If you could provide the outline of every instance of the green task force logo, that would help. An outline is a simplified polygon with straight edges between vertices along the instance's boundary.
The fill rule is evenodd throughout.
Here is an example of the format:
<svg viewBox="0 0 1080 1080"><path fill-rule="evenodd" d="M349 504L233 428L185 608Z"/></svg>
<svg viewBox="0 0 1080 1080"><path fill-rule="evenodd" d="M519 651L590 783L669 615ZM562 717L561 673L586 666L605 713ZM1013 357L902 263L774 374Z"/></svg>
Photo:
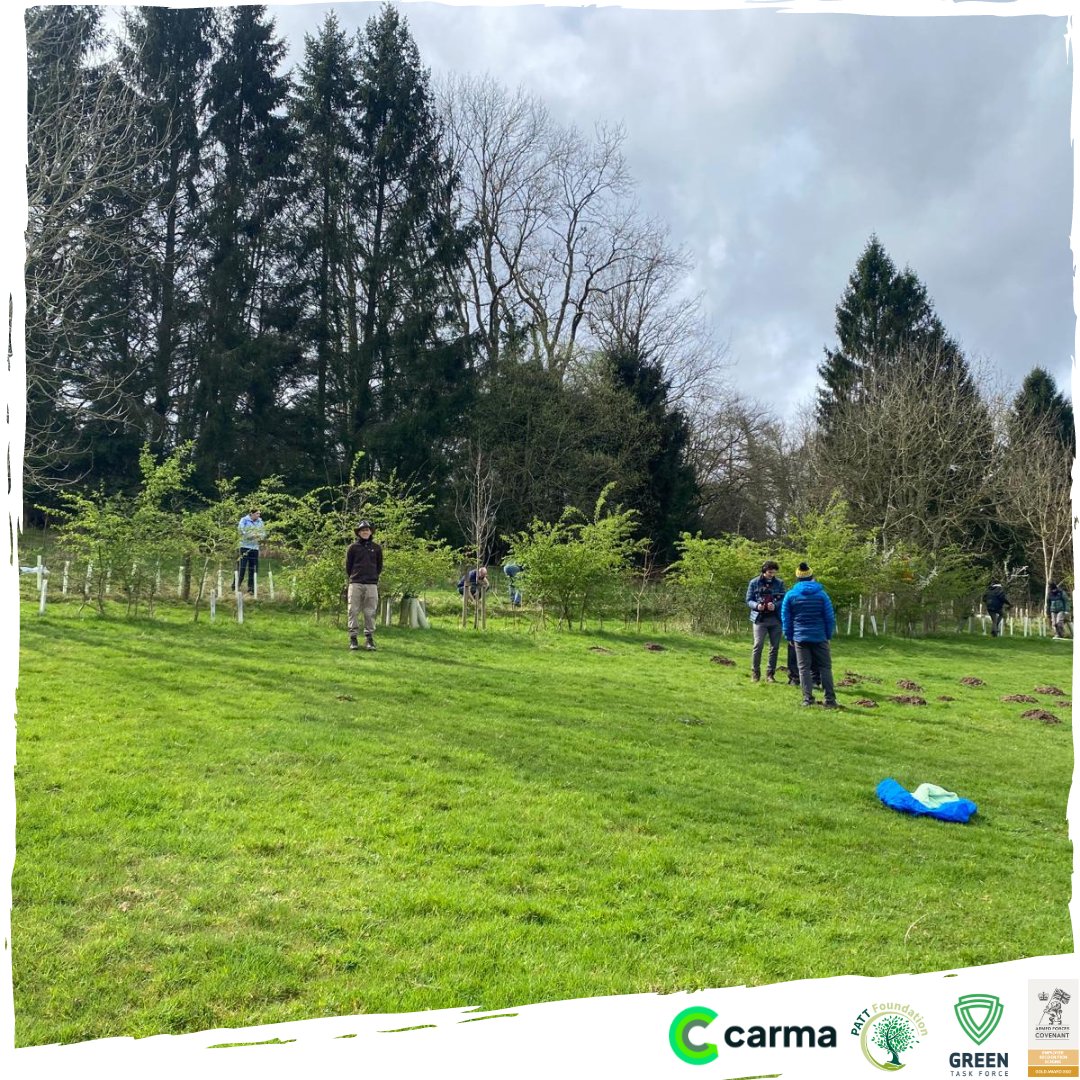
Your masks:
<svg viewBox="0 0 1080 1080"><path fill-rule="evenodd" d="M853 1022L851 1034L859 1037L862 1053L870 1064L884 1071L894 1071L904 1068L906 1062L901 1058L914 1048L927 1033L927 1028L922 1016L909 1005L890 1003L874 1005L862 1011Z"/></svg>
<svg viewBox="0 0 1080 1080"><path fill-rule="evenodd" d="M977 1045L982 1045L996 1029L1003 1015L1003 1005L998 997L987 994L971 994L960 997L954 1006L954 1012L961 1027L967 1036Z"/></svg>

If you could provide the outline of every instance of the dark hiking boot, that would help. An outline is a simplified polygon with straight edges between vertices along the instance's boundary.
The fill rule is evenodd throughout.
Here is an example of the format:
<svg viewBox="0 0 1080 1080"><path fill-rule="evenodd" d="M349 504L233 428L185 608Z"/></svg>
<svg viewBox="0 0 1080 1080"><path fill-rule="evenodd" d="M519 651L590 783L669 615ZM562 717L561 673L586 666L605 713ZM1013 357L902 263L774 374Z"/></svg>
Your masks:
<svg viewBox="0 0 1080 1080"><path fill-rule="evenodd" d="M365 635L365 649L369 651L376 651L376 646L373 637L370 635Z"/></svg>
<svg viewBox="0 0 1080 1080"><path fill-rule="evenodd" d="M801 703L801 707L811 707L817 705L817 701L813 699L804 699Z"/></svg>
<svg viewBox="0 0 1080 1080"><path fill-rule="evenodd" d="M751 678L752 682L759 682L761 677L759 672L751 672Z"/></svg>
<svg viewBox="0 0 1080 1080"><path fill-rule="evenodd" d="M356 635L350 635L349 642L349 651L355 651L359 650L359 646L358 639Z"/></svg>
<svg viewBox="0 0 1080 1080"><path fill-rule="evenodd" d="M838 701L824 701L824 707L828 709L835 709L840 708Z"/></svg>

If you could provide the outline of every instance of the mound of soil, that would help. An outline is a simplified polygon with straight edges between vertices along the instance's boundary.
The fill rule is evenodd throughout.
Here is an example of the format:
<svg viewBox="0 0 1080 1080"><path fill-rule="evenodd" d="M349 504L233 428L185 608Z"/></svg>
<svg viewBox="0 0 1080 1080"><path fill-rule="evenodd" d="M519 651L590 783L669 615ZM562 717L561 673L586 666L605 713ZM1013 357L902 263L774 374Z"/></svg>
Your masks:
<svg viewBox="0 0 1080 1080"><path fill-rule="evenodd" d="M907 704L923 706L927 704L926 700L916 695L898 695L890 697L892 702L899 704Z"/></svg>
<svg viewBox="0 0 1080 1080"><path fill-rule="evenodd" d="M1014 694L1001 697L1001 701L1008 703L1024 703L1037 704L1038 700L1031 696L1023 694Z"/></svg>
<svg viewBox="0 0 1080 1080"><path fill-rule="evenodd" d="M726 666L735 666L736 662L731 659L721 655L714 655L710 660L710 662Z"/></svg>
<svg viewBox="0 0 1080 1080"><path fill-rule="evenodd" d="M847 670L845 673L845 678L850 678L856 681L864 681L874 683L881 683L882 679L874 677L860 674L853 671Z"/></svg>
<svg viewBox="0 0 1080 1080"><path fill-rule="evenodd" d="M1031 709L1022 714L1022 718L1029 719L1035 719L1047 724L1056 724L1061 723L1061 719L1046 710L1038 709Z"/></svg>
<svg viewBox="0 0 1080 1080"><path fill-rule="evenodd" d="M1034 688L1032 692L1036 694L1055 696L1064 696L1065 692L1059 688L1049 685Z"/></svg>
<svg viewBox="0 0 1080 1080"><path fill-rule="evenodd" d="M649 651L664 651L665 647L659 644L655 643L645 643L643 647Z"/></svg>
<svg viewBox="0 0 1080 1080"><path fill-rule="evenodd" d="M601 646L591 646L588 651L604 654L612 654L612 650L606 648Z"/></svg>
<svg viewBox="0 0 1080 1080"><path fill-rule="evenodd" d="M851 676L845 675L844 677L837 681L836 685L842 687L850 687L856 685L859 680Z"/></svg>
<svg viewBox="0 0 1080 1080"><path fill-rule="evenodd" d="M898 688L913 691L922 691L922 686L913 681L904 679L905 680L898 680L896 684Z"/></svg>
<svg viewBox="0 0 1080 1080"><path fill-rule="evenodd" d="M855 705L868 708L872 708L877 707L877 702L871 699L859 699L854 702Z"/></svg>
<svg viewBox="0 0 1080 1080"><path fill-rule="evenodd" d="M943 702L950 702L956 700L956 699L948 695L939 695L937 700Z"/></svg>
<svg viewBox="0 0 1080 1080"><path fill-rule="evenodd" d="M984 680L976 677L963 677L960 681L963 685L972 686L981 686L985 685Z"/></svg>

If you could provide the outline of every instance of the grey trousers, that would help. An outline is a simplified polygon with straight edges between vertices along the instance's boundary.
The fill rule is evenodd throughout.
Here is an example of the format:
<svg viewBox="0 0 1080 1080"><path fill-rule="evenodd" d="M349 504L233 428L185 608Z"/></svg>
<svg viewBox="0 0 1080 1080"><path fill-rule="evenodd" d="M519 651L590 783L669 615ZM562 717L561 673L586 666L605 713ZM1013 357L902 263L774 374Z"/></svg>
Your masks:
<svg viewBox="0 0 1080 1080"><path fill-rule="evenodd" d="M378 586L373 584L362 584L350 583L348 587L348 628L350 636L356 636L359 631L359 615L363 612L365 637L373 634L375 626L374 617L378 607Z"/></svg>
<svg viewBox="0 0 1080 1080"><path fill-rule="evenodd" d="M820 676L825 703L835 703L836 699L831 664L831 654L828 642L794 642L798 662L800 685L804 702L813 701L813 672L816 668Z"/></svg>
<svg viewBox="0 0 1080 1080"><path fill-rule="evenodd" d="M760 619L753 624L752 673L760 676L760 663L766 637L770 640L770 647L766 670L767 674L771 675L775 672L782 633L779 619L772 618L764 620Z"/></svg>

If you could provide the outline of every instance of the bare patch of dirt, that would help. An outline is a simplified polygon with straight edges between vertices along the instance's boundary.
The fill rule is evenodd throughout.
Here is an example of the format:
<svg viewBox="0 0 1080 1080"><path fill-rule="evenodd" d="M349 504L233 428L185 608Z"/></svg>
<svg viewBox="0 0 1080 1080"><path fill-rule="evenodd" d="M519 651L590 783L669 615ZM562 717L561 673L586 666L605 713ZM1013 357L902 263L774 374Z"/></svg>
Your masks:
<svg viewBox="0 0 1080 1080"><path fill-rule="evenodd" d="M963 685L975 687L985 685L985 681L976 677L964 677L959 680Z"/></svg>
<svg viewBox="0 0 1080 1080"><path fill-rule="evenodd" d="M1031 696L1023 694L1014 694L1001 697L1001 701L1008 703L1024 703L1037 704L1038 700Z"/></svg>
<svg viewBox="0 0 1080 1080"><path fill-rule="evenodd" d="M890 700L898 704L906 704L924 706L927 704L926 700L916 695L894 695Z"/></svg>
<svg viewBox="0 0 1080 1080"><path fill-rule="evenodd" d="M730 658L720 655L714 655L709 662L726 666L736 666L736 662Z"/></svg>
<svg viewBox="0 0 1080 1080"><path fill-rule="evenodd" d="M844 677L837 681L836 685L842 687L850 687L858 684L859 679L846 675Z"/></svg>
<svg viewBox="0 0 1080 1080"><path fill-rule="evenodd" d="M855 705L867 708L873 708L877 707L877 702L871 699L867 699L859 699L854 702Z"/></svg>
<svg viewBox="0 0 1080 1080"><path fill-rule="evenodd" d="M606 648L601 646L591 646L588 651L596 653L607 654L612 654L612 650Z"/></svg>
<svg viewBox="0 0 1080 1080"><path fill-rule="evenodd" d="M1065 691L1052 685L1035 687L1032 692L1036 694L1054 696L1065 696Z"/></svg>
<svg viewBox="0 0 1080 1080"><path fill-rule="evenodd" d="M1047 724L1057 724L1061 723L1060 718L1053 714L1045 710L1039 709L1031 709L1022 714L1022 718L1029 719L1035 719Z"/></svg>
<svg viewBox="0 0 1080 1080"><path fill-rule="evenodd" d="M858 681L862 681L874 683L881 683L882 679L857 673L853 671L847 670L845 673L845 677Z"/></svg>
<svg viewBox="0 0 1080 1080"><path fill-rule="evenodd" d="M664 651L665 647L659 644L649 642L651 643L645 643L643 647L649 651Z"/></svg>
<svg viewBox="0 0 1080 1080"><path fill-rule="evenodd" d="M913 691L922 691L922 686L911 680L902 679L904 680L898 680L896 684L898 688Z"/></svg>
<svg viewBox="0 0 1080 1080"><path fill-rule="evenodd" d="M956 699L948 695L939 695L937 700L943 702L950 702L956 700Z"/></svg>
<svg viewBox="0 0 1080 1080"><path fill-rule="evenodd" d="M336 700L350 702L356 700L352 695L344 694L336 695Z"/></svg>

